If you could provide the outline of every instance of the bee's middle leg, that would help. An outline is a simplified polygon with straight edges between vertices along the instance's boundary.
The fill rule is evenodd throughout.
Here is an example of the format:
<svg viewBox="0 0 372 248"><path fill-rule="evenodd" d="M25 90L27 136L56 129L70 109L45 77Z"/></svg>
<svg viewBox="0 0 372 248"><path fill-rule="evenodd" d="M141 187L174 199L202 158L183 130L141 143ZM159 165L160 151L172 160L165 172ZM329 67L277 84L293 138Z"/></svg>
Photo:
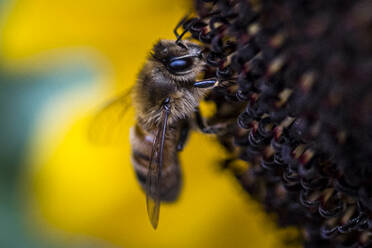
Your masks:
<svg viewBox="0 0 372 248"><path fill-rule="evenodd" d="M189 133L190 129L190 125L188 121L186 120L184 121L183 121L181 126L180 135L177 144L177 151L182 151L187 140Z"/></svg>
<svg viewBox="0 0 372 248"><path fill-rule="evenodd" d="M221 133L222 130L221 127L214 126L210 126L206 125L204 119L201 114L200 109L198 106L195 111L195 115L196 123L199 128L203 133L212 134L217 134Z"/></svg>

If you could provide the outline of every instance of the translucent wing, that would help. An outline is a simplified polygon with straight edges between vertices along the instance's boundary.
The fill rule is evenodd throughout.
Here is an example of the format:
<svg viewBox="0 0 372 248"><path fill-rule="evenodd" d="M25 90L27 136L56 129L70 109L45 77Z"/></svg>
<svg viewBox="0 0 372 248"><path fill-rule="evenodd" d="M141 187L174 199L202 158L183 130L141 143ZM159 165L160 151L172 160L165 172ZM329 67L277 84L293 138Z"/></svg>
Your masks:
<svg viewBox="0 0 372 248"><path fill-rule="evenodd" d="M169 112L170 112L169 105L164 105L159 125L159 129L153 143L153 145L149 165L146 183L146 202L148 215L152 225L155 230L158 224L159 219L160 205L160 182L161 174L163 159L163 153L165 137Z"/></svg>
<svg viewBox="0 0 372 248"><path fill-rule="evenodd" d="M107 144L126 143L128 139L128 129L132 124L134 120L133 115L128 113L131 108L131 98L132 88L131 88L125 92L117 97L108 102L99 109L95 115L90 123L88 131L88 136L90 141L94 143L103 144Z"/></svg>

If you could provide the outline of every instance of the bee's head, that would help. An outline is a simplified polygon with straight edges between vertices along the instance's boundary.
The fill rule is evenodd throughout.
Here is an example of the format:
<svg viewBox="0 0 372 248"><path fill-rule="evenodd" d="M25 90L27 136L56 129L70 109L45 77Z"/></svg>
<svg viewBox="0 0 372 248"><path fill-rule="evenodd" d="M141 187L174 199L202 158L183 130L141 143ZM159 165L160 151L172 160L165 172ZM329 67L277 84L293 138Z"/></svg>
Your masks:
<svg viewBox="0 0 372 248"><path fill-rule="evenodd" d="M158 73L162 73L165 78L169 78L177 83L182 85L193 82L198 74L202 71L204 64L202 56L202 50L197 44L187 41L182 41L183 43L181 45L176 43L175 41L165 40L159 40L155 45L151 54L152 62L159 64L155 68L159 69Z"/></svg>

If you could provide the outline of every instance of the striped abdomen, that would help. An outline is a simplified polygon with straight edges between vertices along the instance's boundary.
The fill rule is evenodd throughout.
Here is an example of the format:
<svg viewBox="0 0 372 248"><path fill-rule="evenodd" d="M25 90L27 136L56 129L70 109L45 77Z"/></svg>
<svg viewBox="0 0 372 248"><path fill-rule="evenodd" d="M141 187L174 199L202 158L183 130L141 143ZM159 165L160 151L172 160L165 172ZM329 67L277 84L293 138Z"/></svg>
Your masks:
<svg viewBox="0 0 372 248"><path fill-rule="evenodd" d="M160 201L175 201L177 198L180 192L182 181L180 168L176 148L176 135L172 135L168 133L166 137L163 154L163 162L160 181ZM153 143L154 135L146 132L138 125L136 125L130 129L130 141L132 148L131 160L135 170L137 178L142 188L145 190L148 170Z"/></svg>

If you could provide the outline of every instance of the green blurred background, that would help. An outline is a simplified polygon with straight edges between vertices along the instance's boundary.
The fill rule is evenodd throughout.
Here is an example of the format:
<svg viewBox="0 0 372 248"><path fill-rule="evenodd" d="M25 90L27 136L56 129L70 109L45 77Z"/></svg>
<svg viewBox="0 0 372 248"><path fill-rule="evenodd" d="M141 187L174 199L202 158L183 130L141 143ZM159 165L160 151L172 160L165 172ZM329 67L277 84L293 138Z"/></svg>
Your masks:
<svg viewBox="0 0 372 248"><path fill-rule="evenodd" d="M185 184L180 199L177 203L162 206L159 228L154 232L147 218L144 195L137 183L129 160L130 148L128 140L128 129L134 122L132 110L127 121L122 127L124 144L112 146L101 146L88 141L86 131L97 107L130 87L135 81L136 75L154 42L160 38L173 39L172 29L181 17L191 9L191 3L187 1L157 0L109 0L103 1L89 0L2 0L0 4L0 199L0 247L9 248L38 247L281 247L280 239L292 233L276 229L271 219L242 190L229 173L219 170L217 163L225 154L212 137L194 133L181 156Z"/></svg>

